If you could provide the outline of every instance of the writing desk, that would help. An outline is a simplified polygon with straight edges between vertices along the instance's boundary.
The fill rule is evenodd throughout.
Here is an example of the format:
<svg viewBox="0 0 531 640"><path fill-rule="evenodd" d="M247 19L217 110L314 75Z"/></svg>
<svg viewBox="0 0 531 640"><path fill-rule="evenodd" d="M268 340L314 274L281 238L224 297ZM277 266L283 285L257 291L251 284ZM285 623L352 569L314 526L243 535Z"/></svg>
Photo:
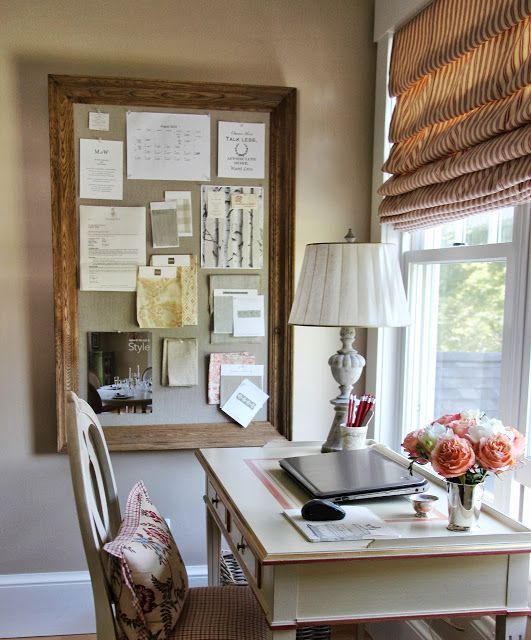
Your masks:
<svg viewBox="0 0 531 640"><path fill-rule="evenodd" d="M294 640L298 627L453 616L496 615L496 640L523 640L529 611L527 597L529 554L531 550L531 530L484 505L477 530L469 533L449 532L447 528L445 485L441 480L424 469L418 471L430 480L429 492L440 496L432 519L416 519L409 499L404 496L362 502L398 531L401 537L391 540L365 541L311 543L306 541L282 513L283 509L301 506L309 497L278 465L278 458L319 453L317 445L199 450L196 454L206 473L206 502L209 584L219 583L220 535L224 537L242 568L252 589L265 612L273 640ZM373 445L406 467L406 459L380 445Z"/></svg>

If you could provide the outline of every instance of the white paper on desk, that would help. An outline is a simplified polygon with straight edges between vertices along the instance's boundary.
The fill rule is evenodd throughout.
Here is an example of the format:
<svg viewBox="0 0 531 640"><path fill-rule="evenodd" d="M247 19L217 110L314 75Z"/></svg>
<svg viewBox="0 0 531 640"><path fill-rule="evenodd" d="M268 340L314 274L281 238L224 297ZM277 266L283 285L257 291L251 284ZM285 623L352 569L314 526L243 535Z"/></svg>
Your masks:
<svg viewBox="0 0 531 640"><path fill-rule="evenodd" d="M80 183L80 198L89 199L123 200L123 142L111 140L80 139L80 163L79 167Z"/></svg>
<svg viewBox="0 0 531 640"><path fill-rule="evenodd" d="M359 506L341 505L346 512L344 519L328 521L307 521L302 517L300 509L287 509L282 512L304 537L311 542L347 541L362 540L372 541L376 539L392 539L400 537L396 530L390 527L367 507Z"/></svg>
<svg viewBox="0 0 531 640"><path fill-rule="evenodd" d="M146 211L144 207L80 206L80 289L100 291L135 291L138 266L146 264Z"/></svg>
<svg viewBox="0 0 531 640"><path fill-rule="evenodd" d="M254 417L265 403L269 396L249 380L245 379L232 394L229 399L221 408L226 413L242 426L247 427Z"/></svg>
<svg viewBox="0 0 531 640"><path fill-rule="evenodd" d="M233 335L236 337L252 337L265 335L264 308L264 295L256 296L233 297Z"/></svg>
<svg viewBox="0 0 531 640"><path fill-rule="evenodd" d="M165 191L165 201L171 201L176 202L178 226L178 232L180 237L193 237L192 209L191 196L191 191Z"/></svg>
<svg viewBox="0 0 531 640"><path fill-rule="evenodd" d="M265 176L264 172L265 162L265 124L259 123L218 122L218 177L234 177L263 179Z"/></svg>
<svg viewBox="0 0 531 640"><path fill-rule="evenodd" d="M127 178L132 179L210 181L210 115L191 114L128 112L126 116L127 140Z"/></svg>

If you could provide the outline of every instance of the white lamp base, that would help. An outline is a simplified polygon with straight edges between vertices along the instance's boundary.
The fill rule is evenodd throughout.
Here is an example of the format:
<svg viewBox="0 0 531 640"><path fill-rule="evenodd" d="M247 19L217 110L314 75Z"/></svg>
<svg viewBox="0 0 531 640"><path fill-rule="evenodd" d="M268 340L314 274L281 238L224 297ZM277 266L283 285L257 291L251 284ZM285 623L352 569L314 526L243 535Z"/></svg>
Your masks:
<svg viewBox="0 0 531 640"><path fill-rule="evenodd" d="M340 339L343 347L330 357L328 361L333 376L340 387L340 394L330 401L334 408L335 415L326 441L323 445L321 450L323 453L342 450L340 426L346 422L349 398L353 386L359 379L366 361L353 347L355 336L355 329L351 327L342 327L340 331Z"/></svg>

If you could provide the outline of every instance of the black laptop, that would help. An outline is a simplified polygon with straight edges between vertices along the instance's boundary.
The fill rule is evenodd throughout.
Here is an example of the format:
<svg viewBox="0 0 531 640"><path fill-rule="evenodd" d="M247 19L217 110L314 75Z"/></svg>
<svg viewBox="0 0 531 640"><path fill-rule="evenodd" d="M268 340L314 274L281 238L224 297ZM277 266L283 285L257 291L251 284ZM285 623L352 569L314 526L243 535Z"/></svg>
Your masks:
<svg viewBox="0 0 531 640"><path fill-rule="evenodd" d="M426 479L416 474L411 475L408 469L391 460L375 449L368 448L359 450L343 451L280 459L280 466L315 498L324 498L337 502L420 493L424 491L428 483Z"/></svg>

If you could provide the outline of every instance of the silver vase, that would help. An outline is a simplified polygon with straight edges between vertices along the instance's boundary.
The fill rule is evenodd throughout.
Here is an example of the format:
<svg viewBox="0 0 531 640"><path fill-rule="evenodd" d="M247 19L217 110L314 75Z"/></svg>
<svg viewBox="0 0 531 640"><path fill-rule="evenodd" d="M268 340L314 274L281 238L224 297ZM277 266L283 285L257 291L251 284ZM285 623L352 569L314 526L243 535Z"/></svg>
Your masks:
<svg viewBox="0 0 531 640"><path fill-rule="evenodd" d="M470 485L466 484L447 482L448 504L448 515L449 523L447 527L450 531L468 532L477 525L481 509L484 490L484 483Z"/></svg>

